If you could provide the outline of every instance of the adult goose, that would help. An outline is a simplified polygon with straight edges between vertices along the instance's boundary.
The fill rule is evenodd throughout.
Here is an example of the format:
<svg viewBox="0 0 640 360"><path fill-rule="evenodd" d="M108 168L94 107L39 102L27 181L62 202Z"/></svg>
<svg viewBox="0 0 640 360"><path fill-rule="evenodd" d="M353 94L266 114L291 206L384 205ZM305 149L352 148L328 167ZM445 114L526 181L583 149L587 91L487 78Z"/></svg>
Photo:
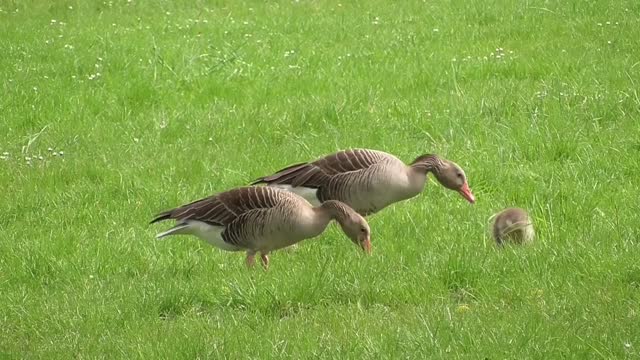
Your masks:
<svg viewBox="0 0 640 360"><path fill-rule="evenodd" d="M240 187L211 196L158 214L150 223L173 219L178 223L170 229L157 235L157 238L181 234L193 235L220 249L228 251L247 251L246 263L251 268L255 262L255 254L260 252L263 266L268 269L269 261L268 255L271 251L287 247L303 240L315 237L321 234L332 220L336 220L346 235L367 253L371 252L370 229L365 219L344 203L337 201L328 201L314 208L308 201L293 193L272 187Z"/></svg>
<svg viewBox="0 0 640 360"><path fill-rule="evenodd" d="M508 208L494 215L495 219L493 223L493 227L492 231L494 239L498 245L502 245L507 242L518 244L524 244L529 243L533 240L535 233L531 219L526 211L520 208Z"/></svg>
<svg viewBox="0 0 640 360"><path fill-rule="evenodd" d="M468 185L464 171L456 164L432 154L421 155L408 165L391 154L369 149L351 149L337 152L311 162L295 164L280 170L274 174L257 179L251 185L264 184L285 189L302 196L313 204L319 204L328 200L338 200L347 204L363 216L378 212L391 204L411 198L419 194L425 186L428 173L432 173L440 184L447 188L458 192L472 204L476 200Z"/></svg>

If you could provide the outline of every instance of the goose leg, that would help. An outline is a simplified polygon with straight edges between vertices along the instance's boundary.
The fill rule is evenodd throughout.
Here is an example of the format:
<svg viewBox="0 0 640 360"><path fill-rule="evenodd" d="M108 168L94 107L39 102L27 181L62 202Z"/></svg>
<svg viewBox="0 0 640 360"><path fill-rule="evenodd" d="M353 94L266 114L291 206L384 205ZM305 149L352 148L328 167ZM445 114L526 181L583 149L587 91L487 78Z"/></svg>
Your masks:
<svg viewBox="0 0 640 360"><path fill-rule="evenodd" d="M255 264L255 252L253 252L247 251L246 262L247 267L252 268Z"/></svg>
<svg viewBox="0 0 640 360"><path fill-rule="evenodd" d="M269 260L268 253L261 253L261 258L262 264L266 271L267 268L268 270L269 264Z"/></svg>

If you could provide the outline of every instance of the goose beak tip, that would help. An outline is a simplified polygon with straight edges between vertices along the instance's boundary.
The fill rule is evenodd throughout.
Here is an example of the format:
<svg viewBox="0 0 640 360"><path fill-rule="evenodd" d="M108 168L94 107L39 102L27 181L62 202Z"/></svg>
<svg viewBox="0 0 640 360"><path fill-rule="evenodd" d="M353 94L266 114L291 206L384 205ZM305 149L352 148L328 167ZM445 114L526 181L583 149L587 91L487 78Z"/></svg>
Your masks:
<svg viewBox="0 0 640 360"><path fill-rule="evenodd" d="M364 252L368 255L370 255L372 251L372 247L371 243L370 238L366 238L362 243L361 241L361 246Z"/></svg>
<svg viewBox="0 0 640 360"><path fill-rule="evenodd" d="M460 193L470 204L474 204L476 201L475 197L471 191L471 190L466 182L465 182L459 191Z"/></svg>

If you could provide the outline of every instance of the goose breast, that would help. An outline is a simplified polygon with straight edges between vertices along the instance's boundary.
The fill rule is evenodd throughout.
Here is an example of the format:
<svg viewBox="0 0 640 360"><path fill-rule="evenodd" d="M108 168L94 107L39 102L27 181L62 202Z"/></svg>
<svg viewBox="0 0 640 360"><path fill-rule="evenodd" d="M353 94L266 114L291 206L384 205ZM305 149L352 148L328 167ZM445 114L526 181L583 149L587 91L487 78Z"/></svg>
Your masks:
<svg viewBox="0 0 640 360"><path fill-rule="evenodd" d="M334 199L343 201L348 204L361 214L371 214L379 211L393 203L415 196L415 192L411 191L410 180L407 173L406 168L402 162L390 160L374 165L363 171L356 173L348 173L336 176L332 178L328 189L335 189L332 195Z"/></svg>

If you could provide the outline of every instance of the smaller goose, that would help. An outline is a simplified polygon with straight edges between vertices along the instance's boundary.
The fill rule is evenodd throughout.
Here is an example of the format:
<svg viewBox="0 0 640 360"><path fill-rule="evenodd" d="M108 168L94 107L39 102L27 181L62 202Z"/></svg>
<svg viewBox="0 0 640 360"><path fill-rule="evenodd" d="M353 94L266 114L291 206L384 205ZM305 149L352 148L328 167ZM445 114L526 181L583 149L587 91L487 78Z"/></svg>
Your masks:
<svg viewBox="0 0 640 360"><path fill-rule="evenodd" d="M493 225L493 236L498 245L502 245L508 241L517 244L531 243L535 235L532 222L526 211L520 208L508 208L495 215L495 219Z"/></svg>
<svg viewBox="0 0 640 360"><path fill-rule="evenodd" d="M255 253L260 252L263 266L268 269L269 261L268 254L272 251L290 246L303 240L315 237L321 234L332 220L336 220L346 235L367 253L371 253L370 228L365 219L344 203L337 201L328 201L317 207L312 207L305 199L291 192L271 187L255 187L251 186L232 189L158 214L150 223L173 219L178 222L174 227L157 235L157 238L180 234L193 235L220 249L228 251L247 251L246 263L250 268L255 264Z"/></svg>
<svg viewBox="0 0 640 360"><path fill-rule="evenodd" d="M432 173L440 184L459 193L472 204L476 201L468 185L464 171L456 164L432 154L426 154L418 157L408 165L393 155L380 151L365 149L352 149L337 152L311 162L295 164L280 170L272 175L261 177L254 181L251 185L262 184L282 188L296 193L302 196L313 204L318 204L327 200L338 200L345 203L364 216L375 213L394 203L414 197L424 190L428 173Z"/></svg>

